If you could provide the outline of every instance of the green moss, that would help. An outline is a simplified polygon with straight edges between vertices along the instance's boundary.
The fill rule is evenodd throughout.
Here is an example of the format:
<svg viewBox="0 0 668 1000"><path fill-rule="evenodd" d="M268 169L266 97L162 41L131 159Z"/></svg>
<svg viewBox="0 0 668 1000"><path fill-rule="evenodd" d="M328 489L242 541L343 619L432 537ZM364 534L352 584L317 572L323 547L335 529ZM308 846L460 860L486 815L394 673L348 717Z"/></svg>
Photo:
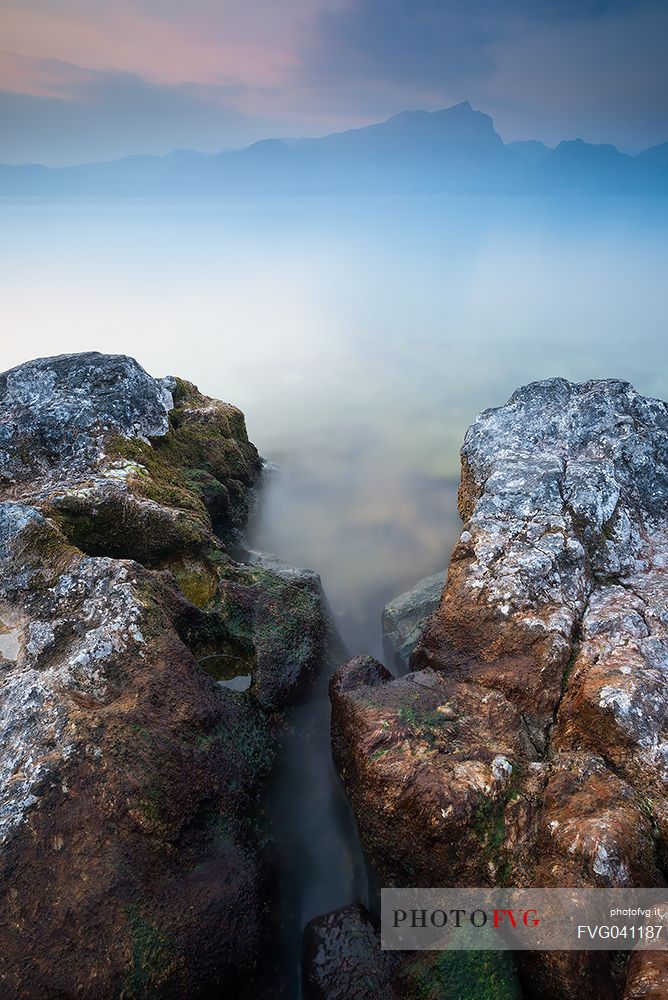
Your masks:
<svg viewBox="0 0 668 1000"><path fill-rule="evenodd" d="M51 516L66 537L78 548L87 554L109 556L113 558L131 558L151 566L175 552L195 552L209 541L211 528L207 513L203 507L198 511L183 511L177 518L159 517L132 498L116 494L93 506L85 499L69 498Z"/></svg>
<svg viewBox="0 0 668 1000"><path fill-rule="evenodd" d="M401 978L405 989L405 995L413 1000L521 1000L522 995L511 955L507 952L491 951L445 951L409 962L402 970Z"/></svg>
<svg viewBox="0 0 668 1000"><path fill-rule="evenodd" d="M209 733L200 735L197 739L197 745L203 752L211 752L216 749L224 750L229 747L231 753L237 753L255 773L265 773L273 761L274 748L267 729L261 720L239 714L232 716L220 723ZM230 697L238 697L235 693L230 692Z"/></svg>
<svg viewBox="0 0 668 1000"><path fill-rule="evenodd" d="M218 593L218 577L214 567L210 565L206 559L197 560L182 557L166 561L160 568L168 569L174 577L180 590L189 601L197 607L204 608L214 600Z"/></svg>
<svg viewBox="0 0 668 1000"><path fill-rule="evenodd" d="M138 800L136 808L142 815L146 821L146 825L150 830L157 831L162 828L164 823L163 816L163 794L161 789L155 786L150 786L144 790L142 798Z"/></svg>
<svg viewBox="0 0 668 1000"><path fill-rule="evenodd" d="M126 905L125 912L130 954L130 964L121 993L122 1000L147 1000L155 995L173 972L175 961L174 953L167 937L152 920L145 915L143 907L137 903Z"/></svg>
<svg viewBox="0 0 668 1000"><path fill-rule="evenodd" d="M221 591L221 613L230 636L243 647L253 647L258 657L270 657L282 662L287 652L293 662L306 662L314 653L314 645L322 626L321 610L316 596L285 581L271 572L254 567L239 567L230 565L220 567Z"/></svg>
<svg viewBox="0 0 668 1000"><path fill-rule="evenodd" d="M496 859L500 850L502 849L505 837L505 825L504 814L507 799L503 798L498 799L486 798L481 801L475 811L472 824L474 830L483 847L492 859Z"/></svg>
<svg viewBox="0 0 668 1000"><path fill-rule="evenodd" d="M173 454L169 447L161 448L135 438L115 437L108 446L110 457L139 465L145 470L143 474L132 477L133 491L139 495L165 506L177 507L181 510L199 513L205 512L205 507L201 496L192 488L184 474L188 466L178 454ZM174 433L170 431L168 438Z"/></svg>
<svg viewBox="0 0 668 1000"><path fill-rule="evenodd" d="M426 710L418 707L418 706L401 706L397 711L397 721L403 726L409 728L414 735L428 743L434 743L440 737L453 734L453 720L436 710Z"/></svg>
<svg viewBox="0 0 668 1000"><path fill-rule="evenodd" d="M230 490L245 497L245 486L250 485L260 465L255 449L248 442L243 415L236 408L222 404L206 406L207 402L192 385L179 381L174 395L177 406L170 415L170 427L167 434L148 443L137 439L117 438L110 444L110 455L144 466L147 475L135 477L135 488L144 495L160 503L185 509L198 510L206 499L209 504L221 503L223 507L230 507Z"/></svg>
<svg viewBox="0 0 668 1000"><path fill-rule="evenodd" d="M519 784L521 778L522 770L519 764L513 764L513 773L509 783L501 795L495 798L489 797L481 799L472 818L472 828L486 856L496 868L496 883L500 885L508 884L512 869L510 860L505 853L506 832L505 823L505 815L508 804L520 795Z"/></svg>
<svg viewBox="0 0 668 1000"><path fill-rule="evenodd" d="M27 528L24 537L23 554L23 569L29 565L37 569L40 576L32 581L31 586L36 589L52 586L59 577L68 571L74 559L78 558L80 554L75 546L71 544L54 519L54 524L45 529L43 525L32 525Z"/></svg>
<svg viewBox="0 0 668 1000"><path fill-rule="evenodd" d="M108 458L126 463L132 492L136 495L181 512L176 540L167 550L173 552L193 551L204 546L213 529L223 535L244 525L248 513L246 491L257 475L260 465L256 449L248 441L243 414L234 407L206 399L189 383L178 380L174 394L176 406L170 414L170 424L167 434L149 442L136 438L114 437L107 444ZM74 529L80 539L88 536L94 525L81 523ZM112 524L104 530L113 530Z"/></svg>
<svg viewBox="0 0 668 1000"><path fill-rule="evenodd" d="M130 729L134 736L140 738L146 742L152 742L152 737L149 731L143 727L139 726L137 723L133 723L130 725Z"/></svg>

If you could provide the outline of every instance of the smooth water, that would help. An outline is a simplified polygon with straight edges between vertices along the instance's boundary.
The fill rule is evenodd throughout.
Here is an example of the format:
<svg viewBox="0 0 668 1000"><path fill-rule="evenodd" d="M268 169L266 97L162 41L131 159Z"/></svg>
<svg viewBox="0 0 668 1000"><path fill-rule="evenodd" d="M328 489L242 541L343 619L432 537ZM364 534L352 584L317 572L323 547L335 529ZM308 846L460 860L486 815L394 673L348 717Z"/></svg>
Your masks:
<svg viewBox="0 0 668 1000"><path fill-rule="evenodd" d="M442 198L218 201L0 202L0 370L38 355L93 349L133 354L152 374L176 373L197 383L203 391L235 402L245 411L250 434L263 454L285 469L269 486L254 544L319 571L351 648L380 652L377 617L384 601L420 577L444 567L457 525L453 506L463 432L480 409L503 403L519 384L557 374L578 380L616 375L632 380L643 393L668 397L666 319L668 244L668 200L624 199Z"/></svg>
<svg viewBox="0 0 668 1000"><path fill-rule="evenodd" d="M667 398L668 200L441 198L422 199L241 201L0 203L0 370L38 355L95 349L133 354L153 374L178 374L244 409L251 438L282 473L269 478L249 544L319 571L349 650L381 654L380 612L385 602L421 577L444 568L458 528L456 509L458 453L465 430L481 409L503 403L516 387L533 379L623 377L644 393ZM269 803L279 846L288 992L296 993L299 936L305 920L367 893L355 828L329 759L327 678L321 678L304 703L293 711Z"/></svg>

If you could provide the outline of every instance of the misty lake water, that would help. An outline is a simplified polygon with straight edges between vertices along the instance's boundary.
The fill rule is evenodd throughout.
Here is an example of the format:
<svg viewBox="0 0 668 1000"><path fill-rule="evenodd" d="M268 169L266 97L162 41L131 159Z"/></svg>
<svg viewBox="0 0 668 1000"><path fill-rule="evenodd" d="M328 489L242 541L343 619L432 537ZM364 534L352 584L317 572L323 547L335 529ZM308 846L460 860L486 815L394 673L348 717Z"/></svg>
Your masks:
<svg viewBox="0 0 668 1000"><path fill-rule="evenodd" d="M281 472L269 477L249 543L319 572L349 650L381 654L380 613L384 603L422 577L444 567L458 529L456 498L460 445L466 428L482 408L502 404L519 384L556 375L574 379L622 377L646 394L667 398L668 200L442 198L427 199L194 201L0 202L1 370L38 355L88 350L131 353L154 375L178 374L245 410L250 437ZM296 709L273 795L283 848L293 950L304 920L366 893L353 824L334 778L328 751L326 684L321 680L305 704Z"/></svg>

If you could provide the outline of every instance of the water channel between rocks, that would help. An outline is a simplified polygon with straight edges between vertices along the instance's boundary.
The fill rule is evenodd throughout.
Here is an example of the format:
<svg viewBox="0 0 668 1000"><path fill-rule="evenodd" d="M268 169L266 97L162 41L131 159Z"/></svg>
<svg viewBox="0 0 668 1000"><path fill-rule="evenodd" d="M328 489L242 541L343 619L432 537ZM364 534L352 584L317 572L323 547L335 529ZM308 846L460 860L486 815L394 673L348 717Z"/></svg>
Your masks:
<svg viewBox="0 0 668 1000"><path fill-rule="evenodd" d="M358 834L355 817L336 770L331 754L329 678L344 657L366 652L383 659L381 615L384 604L431 570L444 564L445 551L458 526L454 482L441 483L444 517L443 546L432 555L434 565L397 559L394 572L379 571L375 587L368 587L368 572L357 577L344 551L331 547L332 556L322 566L302 548L292 546L284 534L284 514L292 493L303 489L303 484L287 468L264 478L257 510L248 527L247 542L251 548L267 551L294 565L306 565L322 574L325 596L331 599L332 617L346 649L324 658L319 670L297 704L286 713L277 753L277 761L265 794L264 813L272 844L272 859L275 879L271 904L277 932L277 958L269 961L271 982L265 983L262 997L301 1000L301 952L304 927L313 918L357 901L374 910L379 905L378 886L373 872L368 869ZM348 588L343 578L348 574Z"/></svg>

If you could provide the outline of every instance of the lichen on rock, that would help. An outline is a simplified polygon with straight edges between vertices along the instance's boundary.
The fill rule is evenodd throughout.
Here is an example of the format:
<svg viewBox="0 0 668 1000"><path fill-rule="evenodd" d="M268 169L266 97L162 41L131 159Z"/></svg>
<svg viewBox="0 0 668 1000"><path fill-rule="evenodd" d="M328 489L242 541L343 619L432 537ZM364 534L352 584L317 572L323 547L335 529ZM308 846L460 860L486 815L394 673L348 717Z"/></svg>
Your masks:
<svg viewBox="0 0 668 1000"><path fill-rule="evenodd" d="M483 412L465 435L459 503L464 529L455 547L439 606L426 621L410 662L413 672L397 681L352 662L332 681L333 748L371 855L396 884L497 884L567 886L664 886L668 838L668 767L668 404L641 396L629 383L613 380L577 384L554 378L519 389L505 406ZM542 997L562 996L564 980L577 995L613 989L605 961L553 955L525 960L525 978Z"/></svg>
<svg viewBox="0 0 668 1000"><path fill-rule="evenodd" d="M0 893L3 990L18 1000L46 996L209 997L212 989L250 995L266 932L266 873L258 798L273 758L275 713L293 697L323 654L329 626L322 591L306 590L270 569L241 565L229 554L247 517L249 491L257 481L262 466L239 409L203 396L194 386L177 379L153 379L131 358L89 354L40 359L0 375L0 640ZM211 657L241 662L250 679L246 690L233 690L209 668Z"/></svg>

